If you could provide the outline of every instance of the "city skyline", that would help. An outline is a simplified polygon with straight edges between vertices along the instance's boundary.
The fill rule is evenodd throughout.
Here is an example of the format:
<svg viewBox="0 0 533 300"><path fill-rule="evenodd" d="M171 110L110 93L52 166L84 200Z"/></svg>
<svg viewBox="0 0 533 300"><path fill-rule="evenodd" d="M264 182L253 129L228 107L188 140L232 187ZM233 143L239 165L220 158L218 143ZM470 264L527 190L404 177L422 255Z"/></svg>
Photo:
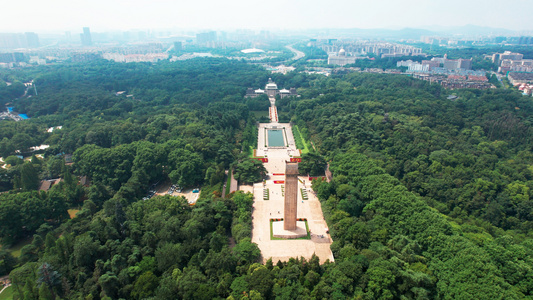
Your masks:
<svg viewBox="0 0 533 300"><path fill-rule="evenodd" d="M21 32L28 31L43 32L71 30L77 33L83 27L89 27L95 31L147 29L216 29L227 30L243 28L251 29L290 30L332 28L356 28L367 29L384 28L391 29L414 28L430 29L442 27L454 27L468 25L507 29L517 31L533 31L533 23L528 20L527 14L516 13L520 7L527 7L528 0L511 0L504 3L495 0L483 1L436 0L431 2L420 0L409 0L401 2L388 0L370 2L340 0L333 3L315 0L286 2L279 0L272 0L267 2L236 0L229 2L208 1L189 3L177 3L167 0L146 1L142 0L116 0L112 1L96 0L91 2L56 0L51 3L33 0L22 2L11 1L2 5L5 10L13 13L6 14L0 21L0 32ZM21 18L17 11L26 17Z"/></svg>

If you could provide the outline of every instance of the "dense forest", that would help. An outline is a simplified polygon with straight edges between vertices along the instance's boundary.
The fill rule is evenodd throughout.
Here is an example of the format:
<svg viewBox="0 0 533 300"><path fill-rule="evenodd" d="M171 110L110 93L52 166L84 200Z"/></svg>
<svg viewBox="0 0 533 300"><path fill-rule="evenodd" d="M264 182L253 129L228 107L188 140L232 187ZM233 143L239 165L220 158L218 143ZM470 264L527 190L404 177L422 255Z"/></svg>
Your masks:
<svg viewBox="0 0 533 300"><path fill-rule="evenodd" d="M28 121L0 121L0 154L11 167L0 171L0 229L0 276L10 274L15 299L413 299L533 299L533 270L531 229L533 218L533 102L515 91L502 89L453 91L460 98L447 101L450 90L405 76L352 73L328 77L293 72L286 75L270 74L260 68L243 62L212 58L177 62L119 64L105 61L40 67L19 71L0 70L0 79L14 84L0 87L0 101L31 117ZM260 164L247 158L249 149L256 143L255 111L268 111L268 100L244 98L246 87L263 87L269 76L281 87L296 87L301 97L278 99L279 116L296 123L304 140L314 143L301 169L316 174L329 163L333 181L314 180L313 187L319 198L332 235L335 263L295 258L287 262L268 261L260 265L260 250L250 240L252 195L240 192L222 196L225 170L234 169L242 182L261 181ZM159 196L143 201L149 186L167 180L184 187L203 187L199 201L192 207L181 197ZM36 190L41 179L63 178L47 192ZM19 83L33 80L39 94L25 90ZM51 145L38 156L28 151L30 146ZM15 257L8 246L29 241ZM81 208L76 217L69 219L67 208ZM92 179L89 187L79 184L80 175ZM17 149L31 159L16 158ZM66 155L72 155L72 164L64 165ZM51 126L64 126L48 133Z"/></svg>
<svg viewBox="0 0 533 300"><path fill-rule="evenodd" d="M332 246L337 261L372 250L382 264L381 283L389 285L387 298L393 298L405 293L400 288L398 264L425 273L431 297L475 299L530 297L533 289L531 251L533 167L533 120L531 116L533 105L532 99L510 90L466 90L454 91L460 97L455 101L446 100L447 91L440 87L406 77L354 73L314 82L312 87L300 90L305 97L300 100L280 101L281 109L292 113L296 124L307 129L305 133L328 159L334 176L333 182L314 182L314 188L321 199L334 242ZM417 277L419 285L424 282L423 277Z"/></svg>

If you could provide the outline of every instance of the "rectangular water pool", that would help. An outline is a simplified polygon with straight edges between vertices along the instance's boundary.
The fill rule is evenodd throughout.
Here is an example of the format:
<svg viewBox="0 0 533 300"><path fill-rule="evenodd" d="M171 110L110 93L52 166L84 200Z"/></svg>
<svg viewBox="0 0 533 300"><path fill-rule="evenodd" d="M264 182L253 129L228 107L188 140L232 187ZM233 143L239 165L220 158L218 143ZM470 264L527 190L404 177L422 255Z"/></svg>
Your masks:
<svg viewBox="0 0 533 300"><path fill-rule="evenodd" d="M271 147L283 147L286 145L285 144L283 136L283 130L279 129L273 130L275 129L269 129L268 132L268 146Z"/></svg>

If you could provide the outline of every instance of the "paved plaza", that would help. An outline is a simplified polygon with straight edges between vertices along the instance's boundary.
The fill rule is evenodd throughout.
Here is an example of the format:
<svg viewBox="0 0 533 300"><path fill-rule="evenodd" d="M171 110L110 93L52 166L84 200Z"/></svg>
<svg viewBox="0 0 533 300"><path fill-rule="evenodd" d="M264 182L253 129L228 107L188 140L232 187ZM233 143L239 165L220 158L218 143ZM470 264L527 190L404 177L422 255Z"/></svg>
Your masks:
<svg viewBox="0 0 533 300"><path fill-rule="evenodd" d="M330 247L332 241L327 231L327 225L323 217L321 206L319 201L312 191L310 183L306 177L299 177L297 205L297 218L307 219L308 227L311 233L311 239L293 239L271 240L271 229L270 219L283 218L284 200L283 192L284 184L279 182L285 181L285 162L290 160L290 156L299 156L299 152L296 148L290 124L284 123L271 122L266 124L261 123L259 127L257 156L267 156L268 162L264 164L267 171L268 177L265 183L257 183L253 185L254 200L252 242L257 243L261 251L263 262L271 258L275 264L278 260L287 261L292 257L303 257L309 260L314 253L319 257L321 263L334 260ZM271 128L275 126L278 130L282 126L285 130L288 147L265 147L265 128ZM308 200L303 200L301 189L307 190ZM269 200L264 200L264 190L268 190ZM250 187L245 188L250 192Z"/></svg>

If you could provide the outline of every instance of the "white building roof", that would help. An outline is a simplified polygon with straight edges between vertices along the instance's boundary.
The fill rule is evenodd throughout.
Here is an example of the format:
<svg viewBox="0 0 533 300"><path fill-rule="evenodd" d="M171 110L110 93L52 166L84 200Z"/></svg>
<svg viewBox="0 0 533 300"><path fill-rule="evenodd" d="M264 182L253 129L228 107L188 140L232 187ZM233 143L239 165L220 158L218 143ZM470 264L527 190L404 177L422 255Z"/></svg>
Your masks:
<svg viewBox="0 0 533 300"><path fill-rule="evenodd" d="M49 145L43 145L45 144L38 146L31 147L29 148L33 151L43 150L46 149L50 147Z"/></svg>
<svg viewBox="0 0 533 300"><path fill-rule="evenodd" d="M245 49L241 50L241 52L246 54L253 53L263 53L266 51L259 49L255 48L251 48L249 49Z"/></svg>
<svg viewBox="0 0 533 300"><path fill-rule="evenodd" d="M257 89L256 91L255 89L255 93L258 94L265 93L265 91L261 89Z"/></svg>
<svg viewBox="0 0 533 300"><path fill-rule="evenodd" d="M290 93L290 91L286 89L282 89L281 91L280 89L280 93L288 93L286 94Z"/></svg>
<svg viewBox="0 0 533 300"><path fill-rule="evenodd" d="M265 88L267 90L274 90L278 89L276 84L274 83L268 83Z"/></svg>
<svg viewBox="0 0 533 300"><path fill-rule="evenodd" d="M47 132L49 132L49 133L54 131L56 129L62 129L62 126L55 126L57 127L52 127L48 128Z"/></svg>

